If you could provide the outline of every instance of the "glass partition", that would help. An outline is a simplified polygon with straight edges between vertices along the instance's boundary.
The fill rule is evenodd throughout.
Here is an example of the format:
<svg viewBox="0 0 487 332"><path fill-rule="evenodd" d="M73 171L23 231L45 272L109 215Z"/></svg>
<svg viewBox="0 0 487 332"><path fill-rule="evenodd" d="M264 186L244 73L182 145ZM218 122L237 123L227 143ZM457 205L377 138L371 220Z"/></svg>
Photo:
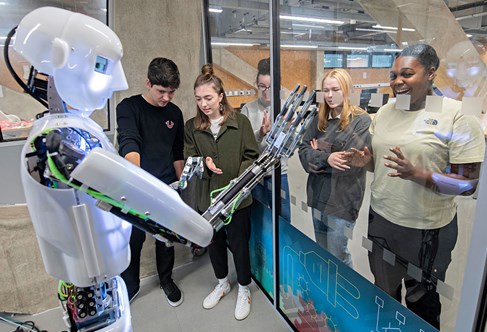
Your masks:
<svg viewBox="0 0 487 332"><path fill-rule="evenodd" d="M484 115L486 107L486 37L483 25L485 6L481 2L473 3L413 0L403 5L391 0L368 1L280 1L278 11L280 32L275 41L280 45L279 64L281 87L270 87L280 90L281 99L285 99L297 83L317 91L316 104L324 113L329 108L324 127L318 127L318 120L307 129L300 147L284 164L283 171L289 188L277 188L282 201L290 201L290 222L281 214L278 220L278 246L272 247L272 203L254 195L252 251L252 268L255 279L275 301L276 307L295 329L337 331L398 329L432 331L455 331L461 293L477 201L470 178L475 178L479 163L484 160ZM210 28L213 60L225 83L230 102L236 109L262 96L270 85L258 86L257 67L260 59L269 57L271 4L267 1L215 1L210 1ZM427 65L401 62L395 58L404 49L419 42L432 46L439 60L434 72L420 71ZM351 168L337 167L344 155L329 159L333 153L363 150L365 146L371 149L375 167L353 164ZM438 176L443 173L461 174L465 188L448 191ZM323 78L337 67L347 72L353 89L346 92L339 73L323 82ZM341 128L337 117L344 99L352 110L349 124ZM424 179L403 174L405 165L430 172ZM410 79L413 75L430 91L421 93ZM273 270L273 260L276 256L280 266ZM273 281L278 284L279 294L274 294ZM441 178L457 188L460 183ZM476 169L470 173L461 172L464 167ZM424 101L418 104L418 97L422 93ZM265 188L274 189L271 182Z"/></svg>
<svg viewBox="0 0 487 332"><path fill-rule="evenodd" d="M35 1L0 1L0 41L2 53L0 64L0 118L1 128L0 142L24 139L28 136L31 126L37 115L46 111L46 107L27 94L14 79L8 70L3 54L5 42L10 31L19 24L22 18L32 10L45 6L53 6L85 14L108 24L108 0L97 0L95 1ZM40 98L46 99L47 76L42 74L32 75L31 64L11 49L8 53L12 68L24 83L35 82L32 86L35 91L39 92ZM94 112L91 116L104 130L110 130L109 107L105 107Z"/></svg>

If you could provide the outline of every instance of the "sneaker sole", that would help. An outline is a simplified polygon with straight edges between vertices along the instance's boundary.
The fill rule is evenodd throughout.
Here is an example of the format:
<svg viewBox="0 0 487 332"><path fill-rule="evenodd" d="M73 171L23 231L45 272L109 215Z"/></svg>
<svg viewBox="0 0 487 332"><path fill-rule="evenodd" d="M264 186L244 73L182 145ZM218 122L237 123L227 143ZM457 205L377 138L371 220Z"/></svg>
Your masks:
<svg viewBox="0 0 487 332"><path fill-rule="evenodd" d="M182 305L183 299L183 294L181 291L181 297L179 301L175 302L170 301L166 296L167 301L172 307L176 307L180 305L181 303Z"/></svg>
<svg viewBox="0 0 487 332"><path fill-rule="evenodd" d="M207 310L214 308L221 300L224 297L228 294L230 293L231 289L226 293L224 293L216 303L212 306L205 306L203 302L203 308Z"/></svg>
<svg viewBox="0 0 487 332"><path fill-rule="evenodd" d="M248 314L243 317L240 318L240 317L235 316L235 319L238 321L244 320L246 318L250 315L250 311Z"/></svg>

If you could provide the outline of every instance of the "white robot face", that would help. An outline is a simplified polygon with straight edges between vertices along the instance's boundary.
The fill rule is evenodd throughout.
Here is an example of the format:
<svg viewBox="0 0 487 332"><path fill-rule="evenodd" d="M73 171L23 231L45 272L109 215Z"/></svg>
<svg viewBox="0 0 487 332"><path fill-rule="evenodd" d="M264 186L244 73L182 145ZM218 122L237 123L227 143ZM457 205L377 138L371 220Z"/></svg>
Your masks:
<svg viewBox="0 0 487 332"><path fill-rule="evenodd" d="M92 111L103 107L114 91L127 89L128 86L120 60L123 55L122 45L116 34L108 27L101 22L85 15L51 7L44 7L33 11L24 17L17 29L17 33L13 47L38 70L54 77L57 90L62 100L73 108L89 115Z"/></svg>

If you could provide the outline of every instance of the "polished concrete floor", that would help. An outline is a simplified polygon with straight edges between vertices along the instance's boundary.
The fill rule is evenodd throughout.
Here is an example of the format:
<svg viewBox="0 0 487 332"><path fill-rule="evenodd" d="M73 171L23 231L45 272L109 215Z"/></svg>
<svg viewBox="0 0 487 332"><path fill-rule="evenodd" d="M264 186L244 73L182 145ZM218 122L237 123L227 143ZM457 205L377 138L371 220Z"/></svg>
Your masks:
<svg viewBox="0 0 487 332"><path fill-rule="evenodd" d="M176 268L173 275L174 279L184 293L184 302L176 308L171 307L159 287L157 278L153 277L146 278L142 281L140 294L133 300L131 307L133 331L169 331L173 332L208 331L262 331L271 332L290 331L289 327L275 311L271 304L255 283L251 283L252 297L252 305L251 314L244 321L237 321L234 317L234 311L238 288L236 284L236 276L233 269L229 276L232 283L232 291L214 308L206 311L202 306L202 301L215 285L215 280L209 259L208 253L190 263ZM56 308L40 314L29 316L17 316L11 317L18 321L33 320L39 330L46 330L50 332L57 332L67 330L62 320L62 313L60 309ZM0 332L6 332L15 331L15 326L0 320ZM228 265L233 268L233 261Z"/></svg>

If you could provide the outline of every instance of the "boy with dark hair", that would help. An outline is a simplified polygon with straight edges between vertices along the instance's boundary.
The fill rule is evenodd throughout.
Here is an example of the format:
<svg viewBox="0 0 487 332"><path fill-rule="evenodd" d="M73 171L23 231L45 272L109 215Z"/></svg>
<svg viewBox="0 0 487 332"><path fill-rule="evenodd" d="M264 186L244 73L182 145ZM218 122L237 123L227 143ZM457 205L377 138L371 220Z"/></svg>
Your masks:
<svg viewBox="0 0 487 332"><path fill-rule="evenodd" d="M148 67L146 83L147 92L126 98L117 106L117 127L119 150L119 154L167 184L177 181L180 177L184 166L184 157L183 153L184 143L184 122L182 113L178 106L171 102L175 92L180 84L180 77L177 65L171 60L159 57L152 60ZM183 300L183 295L172 279L172 271L174 264L174 246L167 247L164 242L156 241L156 264L161 287L166 295L168 303L172 306L179 306ZM130 265L121 275L127 286L130 301L137 295L140 289L140 258L142 247L146 237L146 233L133 226L130 240L131 260Z"/></svg>

